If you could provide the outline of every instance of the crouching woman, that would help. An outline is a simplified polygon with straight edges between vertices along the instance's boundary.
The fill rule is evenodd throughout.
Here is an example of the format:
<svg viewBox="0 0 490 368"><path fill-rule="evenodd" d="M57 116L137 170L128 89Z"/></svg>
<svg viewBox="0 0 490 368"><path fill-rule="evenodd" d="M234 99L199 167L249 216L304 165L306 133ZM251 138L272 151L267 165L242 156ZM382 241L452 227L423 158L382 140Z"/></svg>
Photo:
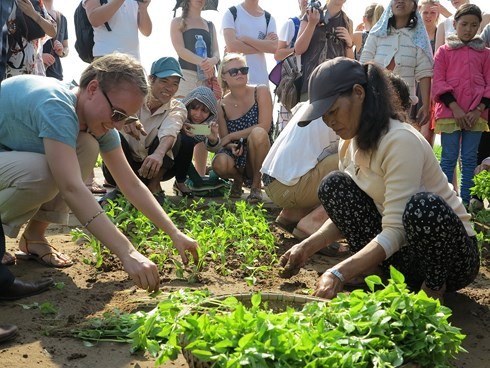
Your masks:
<svg viewBox="0 0 490 368"><path fill-rule="evenodd" d="M385 273L391 264L405 275L408 285L415 289L422 288L430 296L442 299L444 291L454 291L464 287L473 281L479 271L479 257L476 238L465 208L448 183L430 146L421 134L400 119L391 86L383 70L372 64L363 65L354 60L336 58L319 65L314 71L309 88L310 106L299 120L300 125L308 125L310 121L319 117L341 137L339 148L339 171L332 172L324 178L319 187L319 197L330 218L317 232L285 253L280 261L287 273L293 274L316 252L334 241L345 238L354 254L325 272L320 278L314 294L326 298L333 298L342 290L346 282L353 282L358 277L373 273L377 269Z"/></svg>

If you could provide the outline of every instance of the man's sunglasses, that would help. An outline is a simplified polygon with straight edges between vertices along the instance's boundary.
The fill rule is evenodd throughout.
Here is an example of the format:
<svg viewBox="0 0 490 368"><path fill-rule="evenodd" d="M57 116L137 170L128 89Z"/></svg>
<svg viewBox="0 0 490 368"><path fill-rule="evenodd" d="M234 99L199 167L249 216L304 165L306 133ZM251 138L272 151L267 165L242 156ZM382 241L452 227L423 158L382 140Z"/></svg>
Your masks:
<svg viewBox="0 0 490 368"><path fill-rule="evenodd" d="M116 123L119 122L123 121L125 123L123 124L128 124L133 123L139 120L139 118L135 116L129 116L125 113L115 109L113 105L105 91L102 88L101 90L106 99L109 104L112 111L111 120Z"/></svg>
<svg viewBox="0 0 490 368"><path fill-rule="evenodd" d="M229 73L230 76L233 77L237 76L239 72L243 75L247 75L249 71L249 67L243 67L239 68L232 68L225 72L222 73L224 74Z"/></svg>

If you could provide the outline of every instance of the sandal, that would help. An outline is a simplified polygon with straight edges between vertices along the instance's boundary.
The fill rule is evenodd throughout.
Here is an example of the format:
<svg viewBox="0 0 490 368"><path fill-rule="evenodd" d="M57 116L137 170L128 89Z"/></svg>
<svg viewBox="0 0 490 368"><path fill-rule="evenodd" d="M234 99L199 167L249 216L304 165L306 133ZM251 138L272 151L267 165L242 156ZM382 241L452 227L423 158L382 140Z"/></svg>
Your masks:
<svg viewBox="0 0 490 368"><path fill-rule="evenodd" d="M298 223L299 222L293 222L289 223L281 216L279 216L275 219L274 224L282 230L288 233L292 234Z"/></svg>
<svg viewBox="0 0 490 368"><path fill-rule="evenodd" d="M98 200L99 205L103 207L104 206L108 204L108 200L115 201L119 196L123 196L121 192L117 189L115 189L109 192L108 192L104 195Z"/></svg>
<svg viewBox="0 0 490 368"><path fill-rule="evenodd" d="M193 198L194 198L194 194L192 192L187 186L184 182L180 182L174 181L173 188L175 195L184 197ZM184 189L184 190L181 189L185 188Z"/></svg>
<svg viewBox="0 0 490 368"><path fill-rule="evenodd" d="M237 199L242 197L243 192L242 187L242 183L235 180L233 182L232 188L231 186L229 197Z"/></svg>
<svg viewBox="0 0 490 368"><path fill-rule="evenodd" d="M1 264L5 266L14 265L16 261L16 260L15 256L14 256L8 252L5 252L5 253L1 261Z"/></svg>
<svg viewBox="0 0 490 368"><path fill-rule="evenodd" d="M162 190L159 191L153 194L153 195L157 201L161 206L165 203L166 197L165 192Z"/></svg>
<svg viewBox="0 0 490 368"><path fill-rule="evenodd" d="M260 188L251 188L249 196L247 198L247 202L250 204L256 204L263 201L262 192Z"/></svg>
<svg viewBox="0 0 490 368"><path fill-rule="evenodd" d="M90 191L94 194L103 194L107 193L107 189L100 185L94 180L89 184L87 186Z"/></svg>
<svg viewBox="0 0 490 368"><path fill-rule="evenodd" d="M344 245L341 244L337 242L333 242L320 250L317 252L320 254L331 257L339 257L348 255L350 252L348 246Z"/></svg>
<svg viewBox="0 0 490 368"><path fill-rule="evenodd" d="M73 261L65 255L60 252L55 248L45 241L28 241L23 234L19 243L20 248L20 242L24 241L25 245L26 252L21 251L15 252L16 259L27 260L34 260L43 265L50 267L61 268L65 268L73 265ZM47 245L51 250L41 255L36 254L29 251L29 246L34 244L42 244ZM57 264L53 263L52 259L55 255L56 257L65 263ZM63 257L67 258L69 259L64 259Z"/></svg>

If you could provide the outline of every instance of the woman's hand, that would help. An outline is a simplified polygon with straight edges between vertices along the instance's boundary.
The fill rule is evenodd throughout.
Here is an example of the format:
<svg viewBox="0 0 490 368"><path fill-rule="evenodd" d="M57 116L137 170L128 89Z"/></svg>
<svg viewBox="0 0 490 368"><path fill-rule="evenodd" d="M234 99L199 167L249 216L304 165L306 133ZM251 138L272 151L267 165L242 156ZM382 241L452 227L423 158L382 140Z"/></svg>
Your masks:
<svg viewBox="0 0 490 368"><path fill-rule="evenodd" d="M217 122L211 122L209 125L211 132L207 137L209 141L214 142L215 142L219 139L218 134L219 136L219 126Z"/></svg>
<svg viewBox="0 0 490 368"><path fill-rule="evenodd" d="M186 123L183 124L183 128L182 130L186 136L193 137L196 135L191 131L193 130L191 124L186 122Z"/></svg>
<svg viewBox="0 0 490 368"><path fill-rule="evenodd" d="M211 58L206 58L202 60L199 66L203 70L206 75L207 78L210 78L214 76L215 68L216 63L214 63L215 58L213 57Z"/></svg>
<svg viewBox="0 0 490 368"><path fill-rule="evenodd" d="M138 1L138 5L139 9L147 9L151 1L152 0L141 0L143 1Z"/></svg>
<svg viewBox="0 0 490 368"><path fill-rule="evenodd" d="M38 16L40 17L40 16L36 11L33 6L30 0L16 0L17 5L23 13L31 18L35 21Z"/></svg>
<svg viewBox="0 0 490 368"><path fill-rule="evenodd" d="M63 55L64 49L63 45L60 41L56 40L53 43L53 50L58 56L62 57Z"/></svg>
<svg viewBox="0 0 490 368"><path fill-rule="evenodd" d="M198 250L199 246L197 242L193 239L179 231L172 238L173 243L179 253L184 264L188 265L188 258L186 252L189 252L192 256L195 264L197 265L199 260Z"/></svg>
<svg viewBox="0 0 490 368"><path fill-rule="evenodd" d="M430 111L429 106L426 106L425 104L421 106L417 113L416 120L419 126L426 125L424 124L428 123L430 115Z"/></svg>
<svg viewBox="0 0 490 368"><path fill-rule="evenodd" d="M326 271L322 275L318 281L316 288L313 294L313 296L329 299L332 299L337 296L338 292L343 291L343 284L340 279L335 276L330 272Z"/></svg>
<svg viewBox="0 0 490 368"><path fill-rule="evenodd" d="M353 41L351 36L348 30L344 27L336 27L335 30L335 35L340 39L344 41L347 46L353 46Z"/></svg>
<svg viewBox="0 0 490 368"><path fill-rule="evenodd" d="M315 8L308 8L306 11L308 26L317 26L320 20L320 12Z"/></svg>
<svg viewBox="0 0 490 368"><path fill-rule="evenodd" d="M244 147L243 149L243 144L241 145L233 143L231 143L227 146L231 149L232 154L237 157L239 157L243 155Z"/></svg>
<svg viewBox="0 0 490 368"><path fill-rule="evenodd" d="M466 127L466 115L459 105L455 102L452 102L449 106L453 113L454 118L455 118L458 125L461 129L465 129Z"/></svg>
<svg viewBox="0 0 490 368"><path fill-rule="evenodd" d="M481 116L481 111L477 109L474 109L466 114L466 123L467 129L471 129L476 124L478 120Z"/></svg>
<svg viewBox="0 0 490 368"><path fill-rule="evenodd" d="M43 53L42 56L43 63L46 67L46 68L54 64L55 62L55 60L54 56L49 53Z"/></svg>
<svg viewBox="0 0 490 368"><path fill-rule="evenodd" d="M297 274L301 268L305 265L308 258L309 258L304 248L304 243L302 242L295 245L282 255L279 261L279 265L284 269L281 273L281 277L289 278Z"/></svg>
<svg viewBox="0 0 490 368"><path fill-rule="evenodd" d="M159 288L159 276L157 266L137 251L135 249L125 257L121 257L121 259L124 269L133 280L137 286L150 292L156 292Z"/></svg>

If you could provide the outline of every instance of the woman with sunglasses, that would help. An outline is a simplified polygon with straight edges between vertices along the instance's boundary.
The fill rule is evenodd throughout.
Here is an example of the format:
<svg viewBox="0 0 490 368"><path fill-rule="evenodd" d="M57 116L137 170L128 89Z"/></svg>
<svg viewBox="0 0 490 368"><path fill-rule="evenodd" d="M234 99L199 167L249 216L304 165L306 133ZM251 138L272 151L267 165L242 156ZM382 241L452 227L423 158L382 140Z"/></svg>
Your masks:
<svg viewBox="0 0 490 368"><path fill-rule="evenodd" d="M197 261L197 243L177 229L147 188L136 176L126 161L116 129L121 129L141 107L148 91L148 87L143 67L137 61L127 55L115 53L95 60L82 74L79 88L71 90L53 78L30 76L21 76L3 81L0 97L0 190L0 215L6 236L15 238L23 225L28 222L19 241L18 259L32 259L51 267L67 267L73 264L71 259L51 246L44 235L49 223L67 224L69 209L73 212L83 226L120 258L124 268L137 285L152 292L159 289L159 277L156 265L138 252L124 235L114 226L83 182L95 163L99 150L123 194L158 227L168 234L186 264L188 250Z"/></svg>
<svg viewBox="0 0 490 368"><path fill-rule="evenodd" d="M271 136L272 114L272 98L268 86L264 85L257 86L248 84L248 69L245 58L242 54L229 53L225 55L220 65L219 74L219 79L223 92L218 118L219 132L222 147L213 160L213 169L220 177L233 179L233 185L230 192L230 198L240 198L242 194L242 185L245 179L251 180L251 189L247 201L252 204L262 201L261 182L261 175L260 171L263 161L269 150L272 140Z"/></svg>

